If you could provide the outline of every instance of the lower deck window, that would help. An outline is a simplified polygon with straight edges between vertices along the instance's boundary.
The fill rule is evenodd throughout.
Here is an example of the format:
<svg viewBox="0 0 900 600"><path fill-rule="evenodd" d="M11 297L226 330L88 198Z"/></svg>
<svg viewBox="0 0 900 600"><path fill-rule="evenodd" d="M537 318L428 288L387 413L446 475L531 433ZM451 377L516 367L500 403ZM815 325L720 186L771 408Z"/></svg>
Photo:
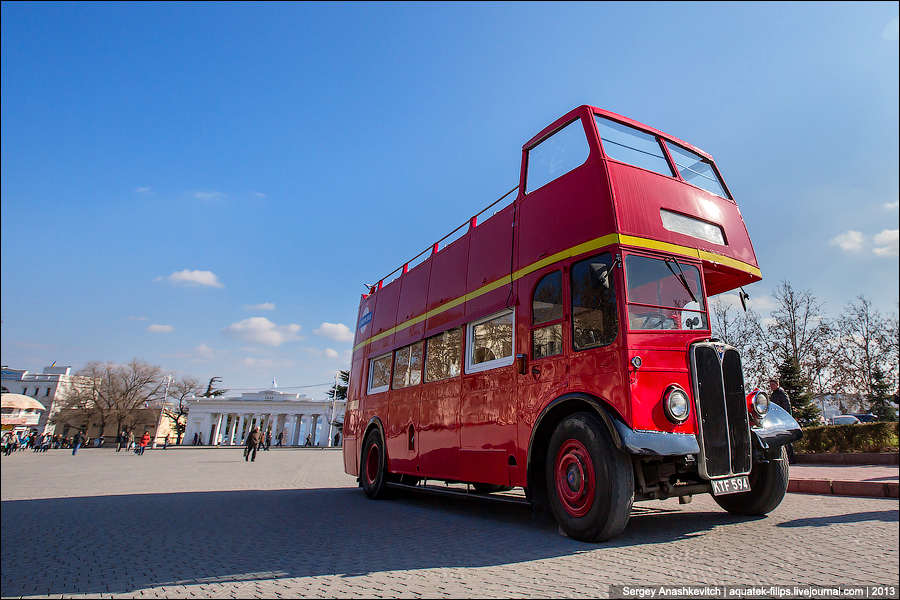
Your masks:
<svg viewBox="0 0 900 600"><path fill-rule="evenodd" d="M467 337L467 372L481 371L511 364L513 356L513 311L505 311L501 313L470 324Z"/></svg>
<svg viewBox="0 0 900 600"><path fill-rule="evenodd" d="M372 394L388 390L391 377L391 362L392 354L389 353L370 360L367 393Z"/></svg>

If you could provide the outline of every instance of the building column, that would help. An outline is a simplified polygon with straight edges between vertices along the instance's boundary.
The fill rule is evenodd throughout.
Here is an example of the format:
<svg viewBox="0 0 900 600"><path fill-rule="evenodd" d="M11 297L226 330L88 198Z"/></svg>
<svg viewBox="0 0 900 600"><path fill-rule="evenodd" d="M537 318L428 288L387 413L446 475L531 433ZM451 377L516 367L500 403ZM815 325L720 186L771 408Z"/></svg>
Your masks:
<svg viewBox="0 0 900 600"><path fill-rule="evenodd" d="M234 445L235 441L235 436L237 428L238 420L238 415L232 415L232 420L229 434L228 435L228 445Z"/></svg>
<svg viewBox="0 0 900 600"><path fill-rule="evenodd" d="M317 434L318 422L320 415L315 413L312 417L311 431L312 439L312 445L315 446L317 445Z"/></svg>
<svg viewBox="0 0 900 600"><path fill-rule="evenodd" d="M294 437L294 446L303 446L303 438L300 436L303 436L303 413L300 413L297 417L297 433Z"/></svg>
<svg viewBox="0 0 900 600"><path fill-rule="evenodd" d="M215 424L213 435L212 445L219 445L219 438L221 430L223 423L223 418L226 416L220 412Z"/></svg>
<svg viewBox="0 0 900 600"><path fill-rule="evenodd" d="M245 414L241 413L237 421L236 434L233 438L233 443L236 441L239 445L242 440L244 423L245 418Z"/></svg>

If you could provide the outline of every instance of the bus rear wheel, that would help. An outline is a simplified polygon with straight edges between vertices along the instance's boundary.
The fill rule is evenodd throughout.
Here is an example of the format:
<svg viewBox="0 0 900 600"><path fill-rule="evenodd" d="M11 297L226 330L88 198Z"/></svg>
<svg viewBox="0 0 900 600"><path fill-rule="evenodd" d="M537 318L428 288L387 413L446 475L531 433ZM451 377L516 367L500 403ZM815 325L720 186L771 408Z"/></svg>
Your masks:
<svg viewBox="0 0 900 600"><path fill-rule="evenodd" d="M780 459L754 464L749 475L750 491L744 493L723 495L713 497L716 503L731 514L751 516L765 515L775 509L781 502L786 494L789 480L789 467L786 447L782 447Z"/></svg>
<svg viewBox="0 0 900 600"><path fill-rule="evenodd" d="M385 484L386 480L385 465L385 455L383 442L377 430L373 430L367 436L363 445L362 462L360 472L360 481L365 493L369 498L375 499L385 497Z"/></svg>
<svg viewBox="0 0 900 600"><path fill-rule="evenodd" d="M622 532L627 524L632 506L634 494L633 470L628 456L615 447L603 423L592 413L580 412L567 417L557 426L550 439L546 461L546 477L550 507L560 527L569 537L583 541L594 542L606 540Z"/></svg>

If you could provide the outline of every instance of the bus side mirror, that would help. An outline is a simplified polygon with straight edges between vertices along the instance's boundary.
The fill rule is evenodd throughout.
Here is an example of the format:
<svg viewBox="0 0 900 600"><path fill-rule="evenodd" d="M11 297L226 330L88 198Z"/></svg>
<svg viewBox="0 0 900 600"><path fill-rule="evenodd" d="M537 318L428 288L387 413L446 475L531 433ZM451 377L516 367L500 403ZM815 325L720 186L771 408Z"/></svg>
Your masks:
<svg viewBox="0 0 900 600"><path fill-rule="evenodd" d="M524 375L526 372L526 354L517 354L515 358L516 372L521 375Z"/></svg>

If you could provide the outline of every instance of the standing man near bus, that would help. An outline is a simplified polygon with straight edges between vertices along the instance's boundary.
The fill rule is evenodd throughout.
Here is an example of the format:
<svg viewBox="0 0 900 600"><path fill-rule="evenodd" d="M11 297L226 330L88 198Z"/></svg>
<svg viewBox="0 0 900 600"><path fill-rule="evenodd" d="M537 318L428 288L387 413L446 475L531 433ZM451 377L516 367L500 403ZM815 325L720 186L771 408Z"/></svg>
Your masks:
<svg viewBox="0 0 900 600"><path fill-rule="evenodd" d="M792 415L792 410L789 396L784 389L780 386L780 382L778 378L772 378L769 380L770 394L770 400ZM789 464L795 464L794 452L792 444L787 444L786 448Z"/></svg>

